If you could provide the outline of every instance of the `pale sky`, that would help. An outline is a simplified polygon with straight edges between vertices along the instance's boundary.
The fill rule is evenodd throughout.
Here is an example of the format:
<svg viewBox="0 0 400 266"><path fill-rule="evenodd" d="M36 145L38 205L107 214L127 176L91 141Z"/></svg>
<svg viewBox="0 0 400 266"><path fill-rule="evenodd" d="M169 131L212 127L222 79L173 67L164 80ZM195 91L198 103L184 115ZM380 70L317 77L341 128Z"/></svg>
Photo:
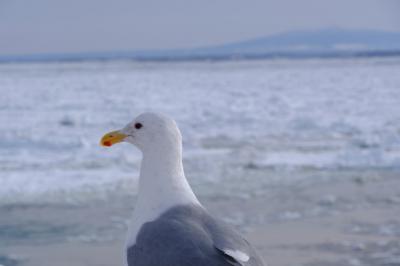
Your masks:
<svg viewBox="0 0 400 266"><path fill-rule="evenodd" d="M261 37L284 31L338 27L349 29L375 29L391 31L400 31L400 0L226 0L55 0L0 0L0 55L76 52L121 51L199 47Z"/></svg>

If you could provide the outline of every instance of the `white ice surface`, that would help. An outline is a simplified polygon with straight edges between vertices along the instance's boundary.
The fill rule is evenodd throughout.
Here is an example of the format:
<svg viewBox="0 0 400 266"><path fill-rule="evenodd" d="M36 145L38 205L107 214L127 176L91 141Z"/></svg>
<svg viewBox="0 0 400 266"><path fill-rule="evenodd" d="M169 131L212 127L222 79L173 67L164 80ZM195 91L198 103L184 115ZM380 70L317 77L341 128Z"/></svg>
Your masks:
<svg viewBox="0 0 400 266"><path fill-rule="evenodd" d="M105 149L97 145L104 132L120 128L141 112L149 110L164 112L174 117L182 129L184 139L186 171L192 183L213 182L225 174L229 167L248 164L258 167L285 169L310 168L335 170L345 168L400 168L400 59L390 59L263 61L246 62L156 63L113 62L26 64L0 64L0 131L2 135L0 143L0 202L24 200L55 194L65 196L78 190L82 193L102 192L127 186L135 190L133 180L137 176L140 154L127 144Z"/></svg>

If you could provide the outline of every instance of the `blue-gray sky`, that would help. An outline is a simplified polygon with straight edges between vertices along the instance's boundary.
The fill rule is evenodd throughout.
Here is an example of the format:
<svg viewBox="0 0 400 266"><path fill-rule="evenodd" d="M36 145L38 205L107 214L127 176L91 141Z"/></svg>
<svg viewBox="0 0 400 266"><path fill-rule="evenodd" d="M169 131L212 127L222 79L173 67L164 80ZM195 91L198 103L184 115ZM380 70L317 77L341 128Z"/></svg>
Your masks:
<svg viewBox="0 0 400 266"><path fill-rule="evenodd" d="M400 0L394 0L195 0L0 0L0 55L100 51L156 49L162 49L205 46L265 36L278 32L305 29L316 29L328 27L337 27L355 29L375 29L391 31L400 31Z"/></svg>

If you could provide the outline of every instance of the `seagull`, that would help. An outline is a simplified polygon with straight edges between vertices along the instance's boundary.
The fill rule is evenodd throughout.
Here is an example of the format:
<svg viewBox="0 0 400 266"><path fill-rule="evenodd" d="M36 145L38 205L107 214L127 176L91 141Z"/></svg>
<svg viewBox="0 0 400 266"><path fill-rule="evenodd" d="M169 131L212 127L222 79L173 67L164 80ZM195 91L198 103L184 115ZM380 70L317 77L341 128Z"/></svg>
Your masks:
<svg viewBox="0 0 400 266"><path fill-rule="evenodd" d="M125 252L124 265L133 266L265 266L261 258L247 240L231 227L222 221L212 216L201 204L192 190L185 176L182 161L182 136L174 120L162 114L148 112L140 115L122 129L105 134L101 140L101 145L108 147L121 142L125 142L135 145L142 153L142 160L140 169L139 188L138 197L129 228Z"/></svg>

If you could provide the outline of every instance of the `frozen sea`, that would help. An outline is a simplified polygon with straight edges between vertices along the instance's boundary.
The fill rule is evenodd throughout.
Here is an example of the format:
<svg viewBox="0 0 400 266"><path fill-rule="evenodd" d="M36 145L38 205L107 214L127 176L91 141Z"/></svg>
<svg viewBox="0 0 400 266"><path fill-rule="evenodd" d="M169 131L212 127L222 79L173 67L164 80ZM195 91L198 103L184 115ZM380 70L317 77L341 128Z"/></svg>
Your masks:
<svg viewBox="0 0 400 266"><path fill-rule="evenodd" d="M376 59L284 60L222 62L193 62L165 63L124 61L52 63L0 64L0 129L2 136L0 143L0 203L59 201L84 201L96 197L107 197L108 193L130 193L136 190L140 153L126 143L106 150L98 145L100 137L106 132L122 127L140 113L146 111L156 111L168 114L176 119L184 135L184 157L187 174L199 193L209 194L210 184L240 184L245 180L250 187L258 182L289 182L305 176L293 174L309 169L332 171L367 169L400 169L400 58ZM284 175L253 176L248 172L253 169L263 169Z"/></svg>
<svg viewBox="0 0 400 266"><path fill-rule="evenodd" d="M120 265L122 245L136 197L138 176L141 154L130 144L120 144L108 149L99 146L99 140L104 133L120 128L143 111L163 112L175 118L182 131L184 142L184 162L186 174L201 202L210 210L245 233L272 266L323 266L332 265L355 266L375 266L400 265L400 179L400 58L284 60L211 62L142 62L124 61L0 64L0 265L9 266L85 266Z"/></svg>

